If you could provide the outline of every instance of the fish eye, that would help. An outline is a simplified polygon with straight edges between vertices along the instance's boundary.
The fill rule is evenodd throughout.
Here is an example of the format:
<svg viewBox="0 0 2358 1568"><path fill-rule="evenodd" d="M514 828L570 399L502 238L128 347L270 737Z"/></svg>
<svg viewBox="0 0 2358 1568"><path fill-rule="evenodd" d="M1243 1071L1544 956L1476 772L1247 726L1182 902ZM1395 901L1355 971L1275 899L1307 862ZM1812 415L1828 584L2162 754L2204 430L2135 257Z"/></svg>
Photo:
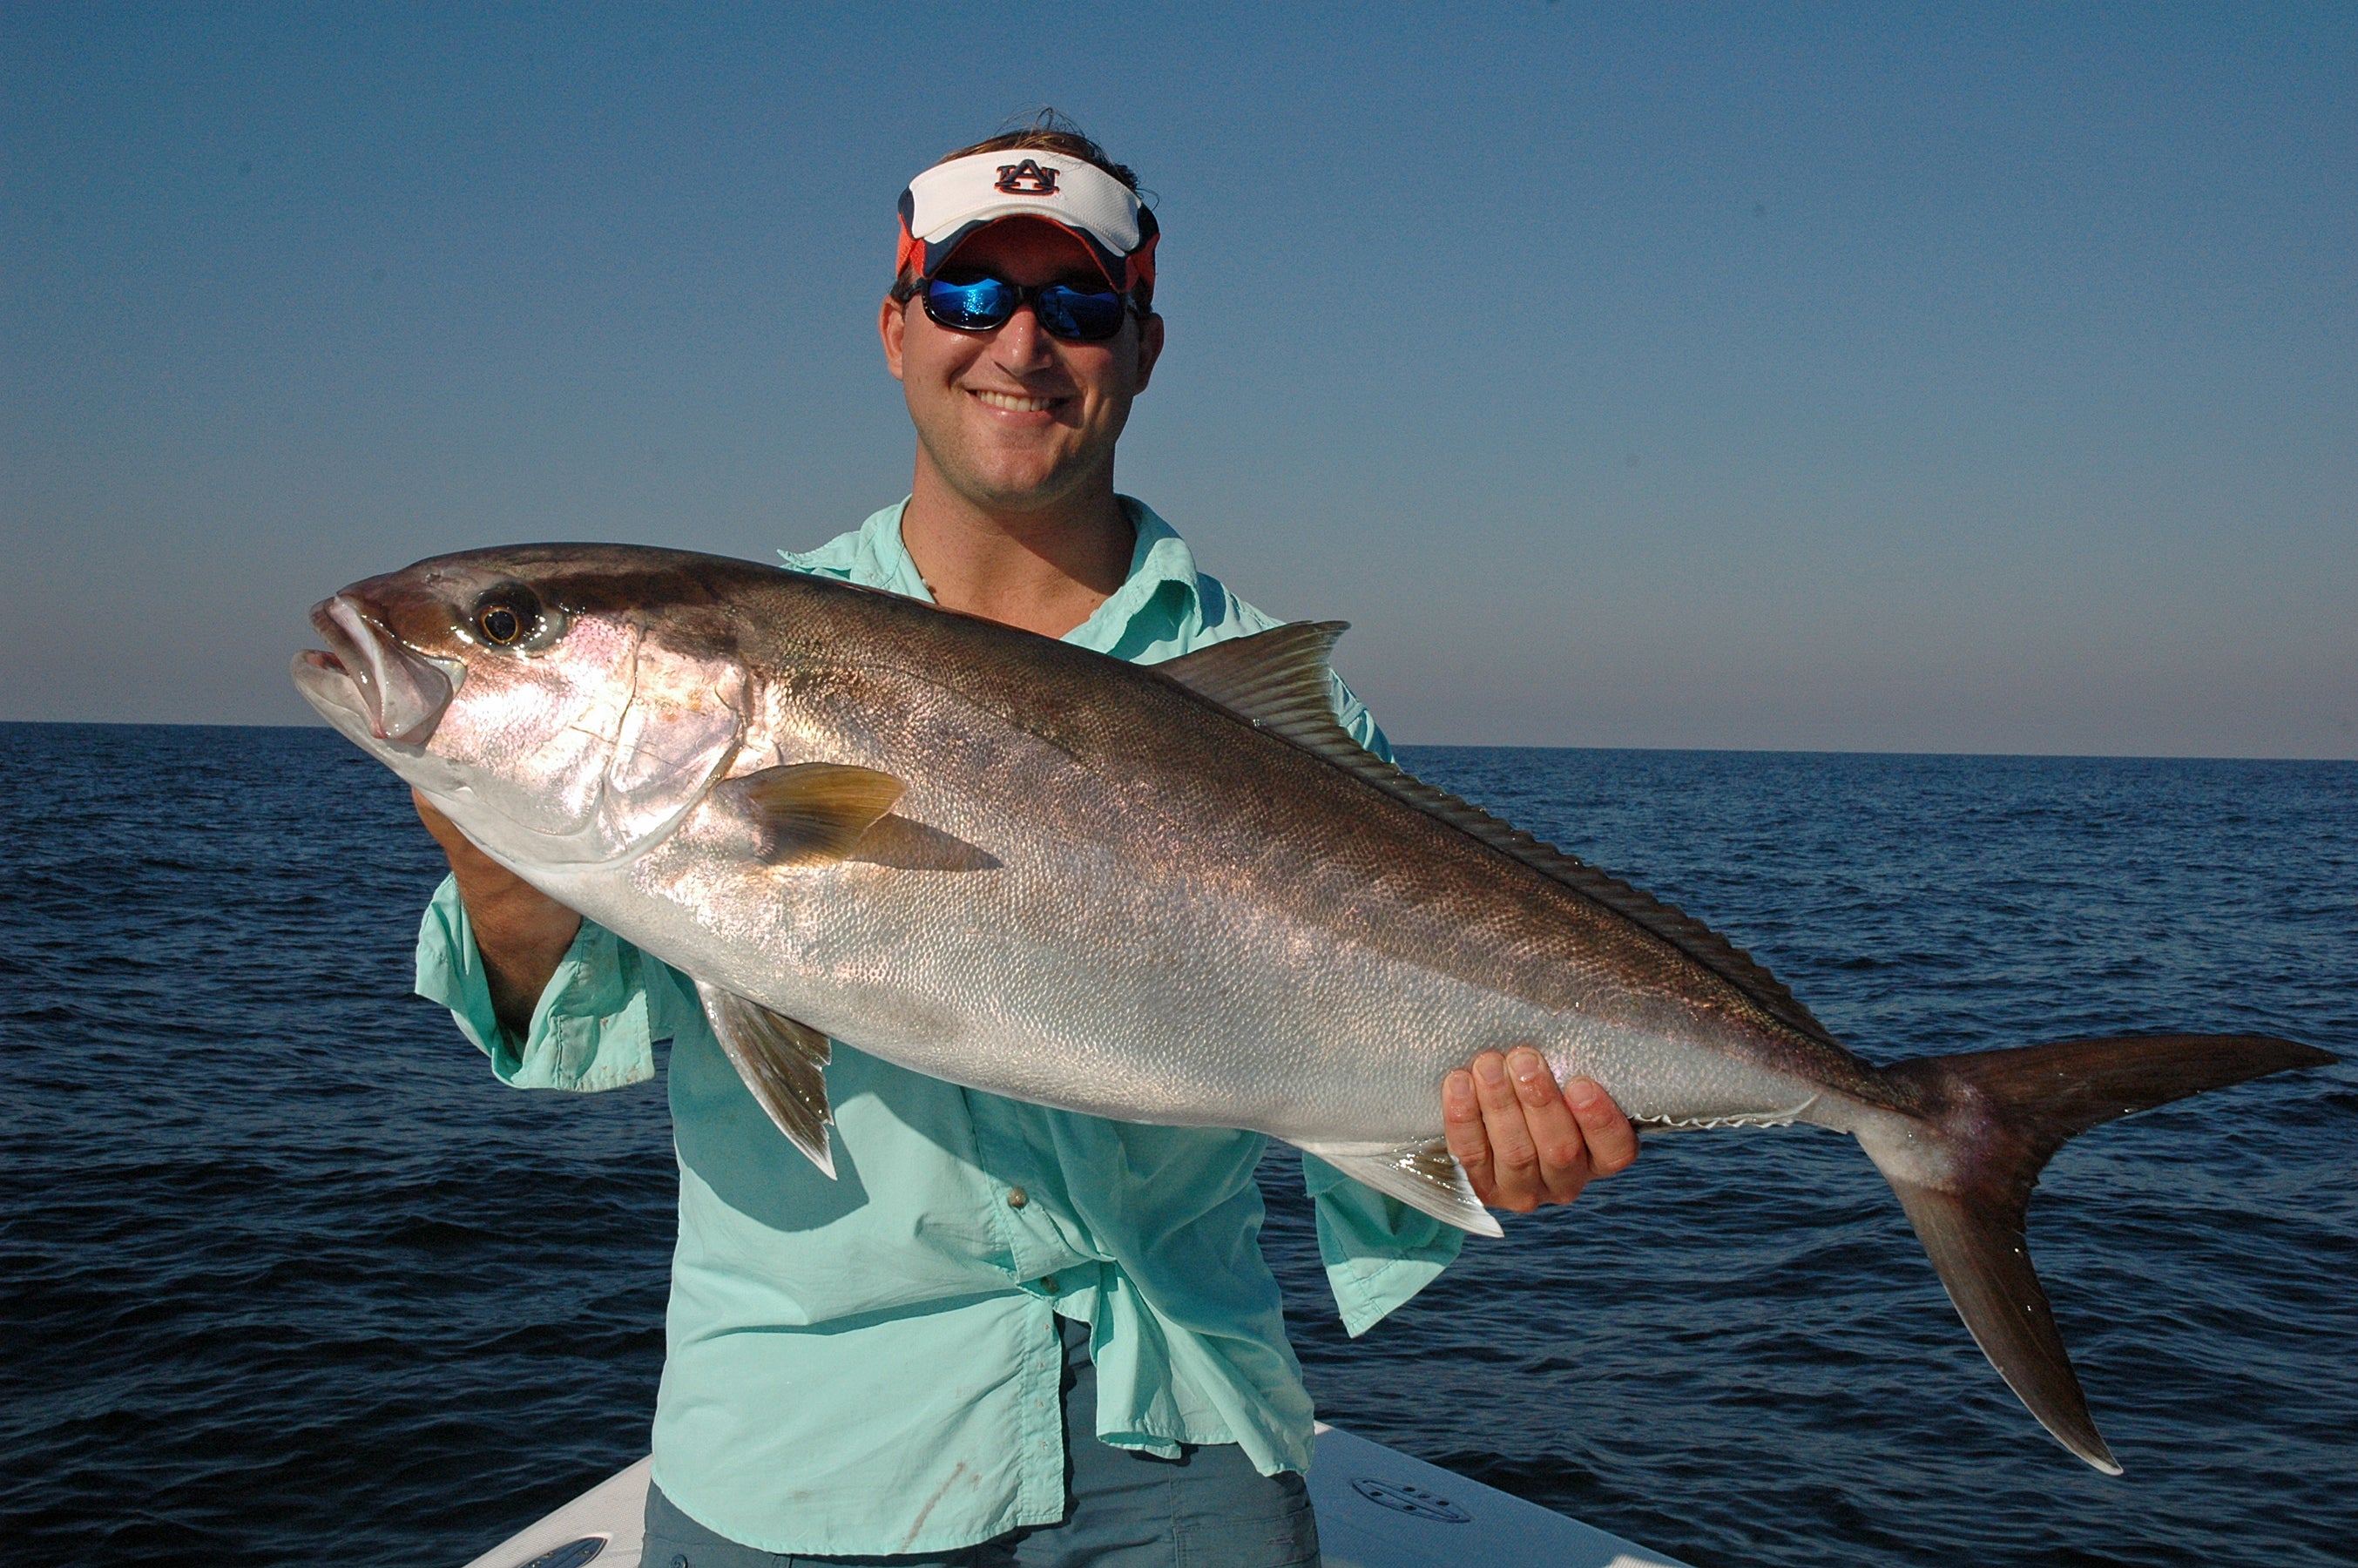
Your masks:
<svg viewBox="0 0 2358 1568"><path fill-rule="evenodd" d="M477 603L472 617L474 629L486 642L497 646L509 647L527 639L540 628L543 618L537 600L527 590L513 587L495 589Z"/></svg>

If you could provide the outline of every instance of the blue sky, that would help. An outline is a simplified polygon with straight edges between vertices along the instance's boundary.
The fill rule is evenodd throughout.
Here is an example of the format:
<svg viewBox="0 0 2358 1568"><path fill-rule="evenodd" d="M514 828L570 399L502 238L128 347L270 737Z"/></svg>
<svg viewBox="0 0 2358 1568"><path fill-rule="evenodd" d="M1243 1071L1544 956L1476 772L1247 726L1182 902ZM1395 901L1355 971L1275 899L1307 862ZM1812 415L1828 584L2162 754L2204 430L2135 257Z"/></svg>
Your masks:
<svg viewBox="0 0 2358 1568"><path fill-rule="evenodd" d="M1120 480L1188 534L1208 567L1273 613L1354 621L1338 662L1403 741L2358 757L2358 6L1602 6L1531 4L1283 7L27 6L0 12L0 718L303 722L285 674L309 603L348 580L447 549L547 537L631 539L757 557L821 540L905 491L913 441L871 328L906 177L1015 111L1053 103L1138 168L1159 202L1170 351L1125 439Z"/></svg>

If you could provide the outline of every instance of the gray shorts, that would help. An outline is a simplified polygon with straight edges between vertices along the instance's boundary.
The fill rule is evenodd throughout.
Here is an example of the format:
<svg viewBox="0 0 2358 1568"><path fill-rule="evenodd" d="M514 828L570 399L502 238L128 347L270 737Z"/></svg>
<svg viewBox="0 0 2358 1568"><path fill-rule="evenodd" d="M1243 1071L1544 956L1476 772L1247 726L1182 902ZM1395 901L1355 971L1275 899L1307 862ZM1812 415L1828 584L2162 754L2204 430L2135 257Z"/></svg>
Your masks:
<svg viewBox="0 0 2358 1568"><path fill-rule="evenodd" d="M1264 1477L1233 1444L1187 1448L1170 1460L1115 1447L1094 1439L1096 1377L1087 1351L1088 1326L1061 1319L1065 1351L1063 1398L1068 1499L1065 1519L943 1554L835 1557L770 1553L733 1543L693 1521L651 1484L647 1497L643 1568L786 1568L806 1564L864 1564L885 1568L1317 1568L1320 1558L1315 1523L1304 1480L1294 1473Z"/></svg>

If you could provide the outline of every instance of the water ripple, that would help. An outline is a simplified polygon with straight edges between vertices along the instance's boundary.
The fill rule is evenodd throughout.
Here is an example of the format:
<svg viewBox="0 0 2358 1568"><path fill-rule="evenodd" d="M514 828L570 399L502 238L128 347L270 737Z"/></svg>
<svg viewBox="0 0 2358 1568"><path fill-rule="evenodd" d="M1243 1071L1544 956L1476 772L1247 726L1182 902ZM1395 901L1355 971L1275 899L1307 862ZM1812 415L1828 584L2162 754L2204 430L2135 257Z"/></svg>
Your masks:
<svg viewBox="0 0 2358 1568"><path fill-rule="evenodd" d="M514 1094L406 984L416 914L440 867L392 778L325 731L0 725L0 869L11 892L0 977L0 1296L13 1350L0 1364L0 1515L27 1561L408 1564L463 1559L642 1453L659 1360L676 1182L659 1087L579 1098ZM2058 1159L2033 1209L2033 1240L2094 1406L2131 1475L2097 1477L2041 1435L1963 1334L1883 1183L1846 1141L1804 1130L1653 1139L1636 1171L1468 1254L1415 1302L1357 1342L1335 1324L1291 1155L1271 1156L1269 1245L1321 1413L1374 1437L1706 1564L1988 1561L2097 1564L2344 1563L2358 1524L2348 1477L2358 1401L2358 1076L2347 1065L2158 1111L2093 1135ZM1417 770L1712 921L1872 1059L2138 1030L2271 1031L2358 1053L2358 767L2327 764L1566 752L1415 752ZM170 790L124 793L123 759Z"/></svg>

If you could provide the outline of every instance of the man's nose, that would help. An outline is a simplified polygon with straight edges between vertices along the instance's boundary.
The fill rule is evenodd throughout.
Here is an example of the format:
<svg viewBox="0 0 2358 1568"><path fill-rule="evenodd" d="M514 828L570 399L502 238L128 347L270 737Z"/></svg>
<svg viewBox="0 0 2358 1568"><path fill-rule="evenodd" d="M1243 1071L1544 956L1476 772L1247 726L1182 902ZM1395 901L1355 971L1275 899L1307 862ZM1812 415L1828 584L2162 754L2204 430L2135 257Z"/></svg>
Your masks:
<svg viewBox="0 0 2358 1568"><path fill-rule="evenodd" d="M1052 362L1044 340L1046 336L1040 324L1034 308L1029 304L1022 305L1000 328L993 341L994 357L1010 372L1036 371Z"/></svg>

